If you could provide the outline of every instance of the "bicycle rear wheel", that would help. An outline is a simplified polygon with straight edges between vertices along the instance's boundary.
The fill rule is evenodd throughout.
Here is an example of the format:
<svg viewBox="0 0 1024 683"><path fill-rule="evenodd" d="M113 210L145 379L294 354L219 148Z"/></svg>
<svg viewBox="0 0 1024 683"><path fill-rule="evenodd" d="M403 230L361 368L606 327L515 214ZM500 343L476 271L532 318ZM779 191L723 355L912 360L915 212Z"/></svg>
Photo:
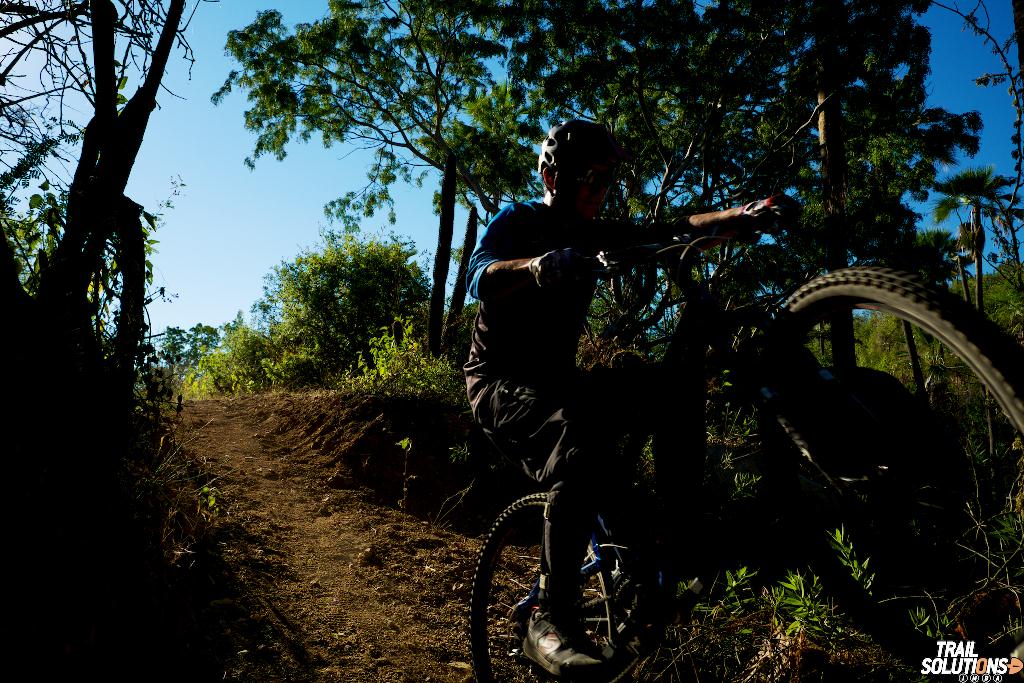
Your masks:
<svg viewBox="0 0 1024 683"><path fill-rule="evenodd" d="M470 646L475 676L478 683L522 683L546 680L547 674L529 661L522 652L522 642L527 621L537 605L544 508L547 494L539 493L520 498L501 513L491 527L480 553L473 582L470 615ZM611 645L618 634L614 586L616 575L603 563L595 562L595 553L592 547L580 570L585 574L580 615L587 633L601 648ZM596 677L588 677L589 681L612 683L621 679L635 661L616 657L613 665Z"/></svg>
<svg viewBox="0 0 1024 683"><path fill-rule="evenodd" d="M832 531L841 524L860 566L870 556L870 568L859 570L856 590L847 584L844 597L847 609L866 620L890 644L905 637L909 611L925 609L934 617L932 628L951 627L990 560L974 546L985 542L982 521L1007 510L1005 497L1016 478L1013 451L1024 428L1024 361L1020 347L969 305L948 293L931 290L911 275L887 269L853 268L834 272L808 282L790 297L769 341L765 388L769 408L799 453L798 465L804 493L812 489L820 504L818 516ZM852 310L857 334L857 367L833 369L824 327L834 313ZM836 573L850 578L852 556L846 555ZM1009 585L1021 578L1007 575Z"/></svg>

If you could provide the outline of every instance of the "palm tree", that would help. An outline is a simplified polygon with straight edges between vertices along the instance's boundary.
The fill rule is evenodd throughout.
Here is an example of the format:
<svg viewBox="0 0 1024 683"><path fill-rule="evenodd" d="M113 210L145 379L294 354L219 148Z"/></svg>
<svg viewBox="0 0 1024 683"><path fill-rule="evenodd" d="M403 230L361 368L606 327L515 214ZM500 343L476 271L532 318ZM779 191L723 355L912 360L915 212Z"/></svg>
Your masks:
<svg viewBox="0 0 1024 683"><path fill-rule="evenodd" d="M958 241L948 231L942 228L932 228L917 232L913 249L914 263L914 268L929 285L945 288L957 270L958 252Z"/></svg>
<svg viewBox="0 0 1024 683"><path fill-rule="evenodd" d="M959 216L961 209L969 210L969 221L961 223L960 243L963 249L969 254L975 265L975 305L979 311L984 312L983 291L983 269L986 235L982 220L983 216L993 220L999 216L1001 196L1012 182L1008 177L995 175L994 166L985 168L967 168L945 180L935 184L934 189L943 195L935 205L933 212L936 222L943 222L955 213Z"/></svg>
<svg viewBox="0 0 1024 683"><path fill-rule="evenodd" d="M983 215L993 221L1001 217L1001 195L1005 193L1012 180L995 174L993 166L985 168L967 168L944 181L935 184L935 190L944 195L935 205L934 215L937 222L942 222L955 212L959 216L960 208L970 208L969 223L961 222L960 243L973 258L975 267L975 303L978 311L984 314L983 286L983 269L986 235L982 220ZM988 393L985 389L985 411L988 430L988 449L990 456L994 451L994 438L991 409L988 399Z"/></svg>

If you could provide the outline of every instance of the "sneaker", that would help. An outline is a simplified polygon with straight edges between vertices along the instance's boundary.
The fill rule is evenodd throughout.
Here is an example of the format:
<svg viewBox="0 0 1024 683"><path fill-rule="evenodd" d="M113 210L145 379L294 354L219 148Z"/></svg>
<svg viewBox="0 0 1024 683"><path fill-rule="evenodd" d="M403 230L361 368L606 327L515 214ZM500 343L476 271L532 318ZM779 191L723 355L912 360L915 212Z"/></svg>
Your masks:
<svg viewBox="0 0 1024 683"><path fill-rule="evenodd" d="M523 644L524 654L554 676L582 673L593 670L604 664L604 658L596 651L596 647L583 636L571 637L551 622L549 613L538 611L531 616Z"/></svg>

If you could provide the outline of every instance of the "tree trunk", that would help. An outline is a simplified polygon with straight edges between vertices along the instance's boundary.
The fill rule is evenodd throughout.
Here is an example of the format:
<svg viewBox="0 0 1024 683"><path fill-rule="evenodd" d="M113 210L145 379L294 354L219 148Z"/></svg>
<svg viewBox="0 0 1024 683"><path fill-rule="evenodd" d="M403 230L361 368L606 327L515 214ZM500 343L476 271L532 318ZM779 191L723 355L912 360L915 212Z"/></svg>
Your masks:
<svg viewBox="0 0 1024 683"><path fill-rule="evenodd" d="M452 349L457 339L457 335L460 328L460 322L465 302L466 288L465 278L468 270L469 260L476 245L478 226L478 211L473 205L468 218L463 243L462 251L454 286L445 328L445 334L444 349L447 351Z"/></svg>
<svg viewBox="0 0 1024 683"><path fill-rule="evenodd" d="M831 55L825 62L818 94L819 113L818 124L826 234L826 269L831 272L848 266L847 248L848 242L845 215L845 200L847 167L841 117L841 102L839 93L826 83L839 81L831 74L838 57ZM852 310L840 310L829 315L833 367L839 375L856 364Z"/></svg>
<svg viewBox="0 0 1024 683"><path fill-rule="evenodd" d="M8 645L46 670L68 672L41 676L61 680L74 676L89 678L113 666L134 668L134 661L160 662L145 651L164 637L142 618L149 596L137 581L142 559L130 534L134 522L122 496L119 468L131 451L135 370L144 331L145 279L145 236L139 218L140 207L124 197L124 189L142 141L184 8L184 0L172 0L143 84L118 115L116 97L115 31L120 19L110 0L90 1L95 111L84 132L67 202L63 236L47 263L41 264L37 291L26 292L12 270L10 249L0 248L0 301L8 304L9 330L1 344L19 397L3 417L9 481L17 483L5 498L7 519L22 519L30 511L30 524L13 524L9 545L28 561L12 563L17 590L7 612L18 631ZM113 329L102 329L90 287L96 280L110 287L112 275L100 276L115 262L121 278ZM40 505L40 492L45 492L46 504Z"/></svg>
<svg viewBox="0 0 1024 683"><path fill-rule="evenodd" d="M969 283L964 265L964 262L958 254L957 259L957 267L963 291L963 297L968 305L973 305L970 292Z"/></svg>
<svg viewBox="0 0 1024 683"><path fill-rule="evenodd" d="M913 327L909 322L904 320L902 324L904 335L912 370L916 390L918 397L926 398L926 388L915 339L913 335Z"/></svg>
<svg viewBox="0 0 1024 683"><path fill-rule="evenodd" d="M984 253L986 238L983 226L981 220L981 212L980 207L976 203L972 208L972 219L973 253L975 265L975 302L978 311L984 314L983 283L983 277Z"/></svg>
<svg viewBox="0 0 1024 683"><path fill-rule="evenodd" d="M442 182L440 219L437 248L435 256L433 272L433 284L428 325L428 348L431 355L438 356L441 352L446 282L448 273L453 233L455 196L456 190L456 161L454 155L450 154L446 161Z"/></svg>

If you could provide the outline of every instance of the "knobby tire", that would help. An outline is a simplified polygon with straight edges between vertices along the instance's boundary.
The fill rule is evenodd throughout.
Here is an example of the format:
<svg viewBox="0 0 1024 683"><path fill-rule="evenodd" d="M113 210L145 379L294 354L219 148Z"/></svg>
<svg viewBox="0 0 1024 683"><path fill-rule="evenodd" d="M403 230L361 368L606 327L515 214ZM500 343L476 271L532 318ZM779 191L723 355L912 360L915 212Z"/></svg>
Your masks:
<svg viewBox="0 0 1024 683"><path fill-rule="evenodd" d="M849 268L823 275L798 288L788 299L777 321L768 355L788 359L806 343L810 329L835 311L850 308L884 312L913 325L937 339L960 358L990 394L1018 434L1024 433L1024 368L1021 346L967 303L948 292L933 290L913 275L894 270L877 268ZM879 641L908 662L918 661L933 643L911 627L898 599L886 605L847 578L840 591L840 604ZM880 433L906 433L899 442L915 445L906 451L913 465L902 464L904 481L909 483L908 494L956 485L957 474L944 478L927 470L956 469L956 463L924 452L926 443L936 443L934 435L925 434L921 424L939 425L938 418L931 422L880 421ZM896 382L895 392L906 392L881 403L888 407L916 403L922 415L933 411L926 401L922 403ZM960 502L959 518L949 512L946 517L936 516L936 520L951 520L948 530L951 537L957 533L957 519L967 519L965 500L953 492L945 500ZM881 372L859 368L860 377L877 383ZM796 429L790 436L801 449L809 446ZM911 504L903 502L904 519L912 519ZM885 514L885 504L873 511L876 516ZM920 442L913 436L915 428L920 432ZM871 503L863 509L872 514Z"/></svg>
<svg viewBox="0 0 1024 683"><path fill-rule="evenodd" d="M507 614L516 600L526 597L530 585L539 572L539 558L532 558L533 552L539 550L542 528L543 512L547 497L545 493L537 493L520 498L503 511L492 524L479 555L473 580L470 610L470 646L475 678L478 683L510 683L507 674L513 675L512 681L535 681L538 673L543 681L547 676L521 654L511 655L512 650L521 648L521 635L510 635L517 632ZM593 595L584 601L590 605L584 616L608 614L608 623L599 629L602 638L612 638L614 631L612 613L621 611L612 601L611 578L602 573L594 577ZM510 596L506 586L498 586L495 577L510 546L522 540L532 543L530 556L517 569L520 575L516 593ZM636 662L636 657L616 657L610 665L597 676L588 676L587 683L619 683L625 679ZM493 603L498 593L505 603L497 609Z"/></svg>

